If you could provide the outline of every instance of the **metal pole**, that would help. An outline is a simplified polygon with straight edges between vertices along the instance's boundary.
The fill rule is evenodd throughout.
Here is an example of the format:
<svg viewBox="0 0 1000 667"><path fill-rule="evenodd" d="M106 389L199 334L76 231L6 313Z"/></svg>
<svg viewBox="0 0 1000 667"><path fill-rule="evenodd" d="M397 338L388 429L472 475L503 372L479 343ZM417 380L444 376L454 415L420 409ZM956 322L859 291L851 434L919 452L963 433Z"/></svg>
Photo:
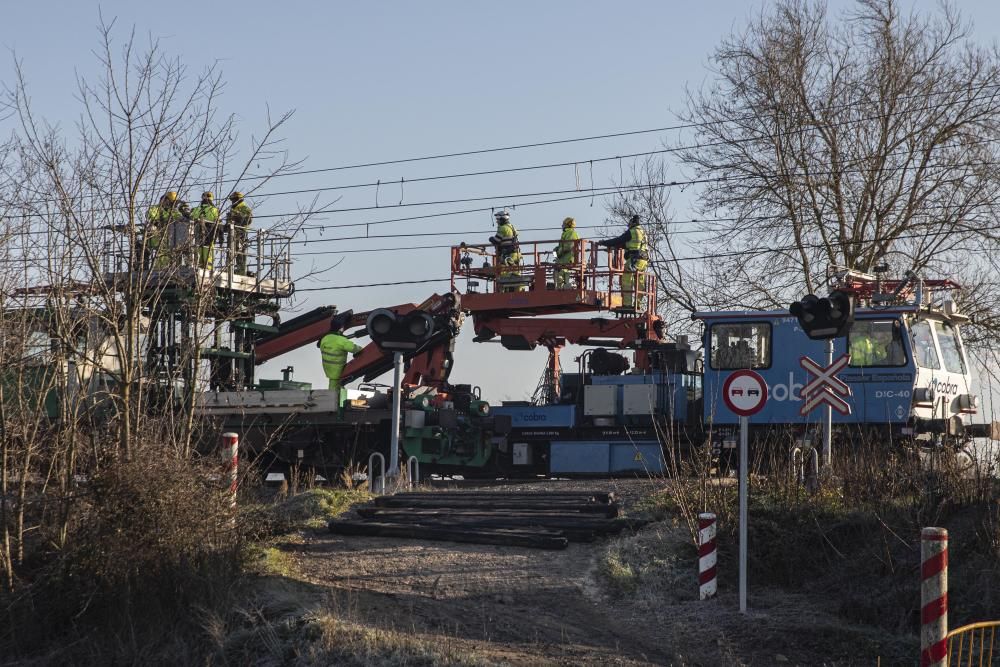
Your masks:
<svg viewBox="0 0 1000 667"><path fill-rule="evenodd" d="M389 470L386 476L393 477L398 475L399 471L398 467L399 455L399 436L401 416L401 382L403 367L403 354L400 352L394 352L394 374L393 415L391 429L391 436Z"/></svg>
<svg viewBox="0 0 1000 667"><path fill-rule="evenodd" d="M828 403L826 407L824 437L824 466L829 467L832 463L832 406ZM834 348L833 339L826 340L826 350L827 354L826 365L828 369L833 363L833 350Z"/></svg>
<svg viewBox="0 0 1000 667"><path fill-rule="evenodd" d="M747 607L747 536L748 510L747 506L749 477L748 472L748 417L740 416L739 483L739 604L741 613L746 613Z"/></svg>

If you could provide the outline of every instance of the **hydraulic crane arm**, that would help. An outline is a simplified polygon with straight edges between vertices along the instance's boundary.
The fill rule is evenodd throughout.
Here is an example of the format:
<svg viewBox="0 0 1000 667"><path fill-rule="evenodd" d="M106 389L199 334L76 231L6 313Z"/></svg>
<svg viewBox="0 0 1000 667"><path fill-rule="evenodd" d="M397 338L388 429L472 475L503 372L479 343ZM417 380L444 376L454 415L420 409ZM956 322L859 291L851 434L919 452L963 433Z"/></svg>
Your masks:
<svg viewBox="0 0 1000 667"><path fill-rule="evenodd" d="M259 337L255 342L255 363L259 365L281 355L303 346L317 341L330 331L330 319L336 312L336 306L323 306L281 324L278 328L278 332Z"/></svg>

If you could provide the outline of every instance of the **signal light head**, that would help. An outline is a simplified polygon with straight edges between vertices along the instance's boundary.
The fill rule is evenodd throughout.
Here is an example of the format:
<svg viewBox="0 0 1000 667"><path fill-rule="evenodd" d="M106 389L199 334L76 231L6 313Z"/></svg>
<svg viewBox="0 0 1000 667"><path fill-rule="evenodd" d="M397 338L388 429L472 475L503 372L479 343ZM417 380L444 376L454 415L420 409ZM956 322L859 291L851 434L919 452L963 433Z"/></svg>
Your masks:
<svg viewBox="0 0 1000 667"><path fill-rule="evenodd" d="M393 351L416 350L430 338L434 331L434 321L430 315L422 311L414 311L404 316L399 316L393 311L386 309L378 309L369 314L366 324L368 332L372 339L381 349Z"/></svg>
<svg viewBox="0 0 1000 667"><path fill-rule="evenodd" d="M797 318L802 329L810 338L820 340L846 336L854 320L854 300L853 295L842 291L835 291L825 298L820 298L812 294L808 294L800 301L790 305L789 312Z"/></svg>

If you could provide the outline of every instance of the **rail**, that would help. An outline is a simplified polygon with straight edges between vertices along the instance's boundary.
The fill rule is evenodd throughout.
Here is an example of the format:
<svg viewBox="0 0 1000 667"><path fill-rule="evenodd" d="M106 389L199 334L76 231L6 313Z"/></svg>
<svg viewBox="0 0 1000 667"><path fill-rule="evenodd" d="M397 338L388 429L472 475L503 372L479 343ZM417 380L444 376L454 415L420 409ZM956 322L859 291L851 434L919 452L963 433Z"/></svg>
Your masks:
<svg viewBox="0 0 1000 667"><path fill-rule="evenodd" d="M995 662L1000 664L1000 652L994 662L994 649L997 631L1000 626L1000 621L990 621L969 624L958 628L948 633L948 650L946 664L955 667L992 666Z"/></svg>
<svg viewBox="0 0 1000 667"><path fill-rule="evenodd" d="M571 263L559 263L555 262L555 247L561 242L557 240L522 241L519 245L520 260L505 259L492 244L462 244L451 248L451 288L458 291L459 281L465 280L465 294L516 292L566 292L568 296L575 293L581 300L590 295L597 295L608 308L628 306L633 294L638 301L639 310L656 312L656 288L655 277L649 270L638 272L628 270L624 251L620 249L604 249L586 238L576 241Z"/></svg>

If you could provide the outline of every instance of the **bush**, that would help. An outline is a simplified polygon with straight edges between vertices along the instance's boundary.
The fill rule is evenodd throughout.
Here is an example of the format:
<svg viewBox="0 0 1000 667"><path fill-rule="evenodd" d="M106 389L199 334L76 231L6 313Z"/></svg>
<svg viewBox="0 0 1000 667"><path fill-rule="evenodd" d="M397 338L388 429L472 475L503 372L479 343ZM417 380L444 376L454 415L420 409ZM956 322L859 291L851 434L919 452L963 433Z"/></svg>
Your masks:
<svg viewBox="0 0 1000 667"><path fill-rule="evenodd" d="M198 662L197 656L204 647L190 639L200 635L199 610L229 608L240 567L241 541L217 478L218 467L180 458L163 451L112 464L92 476L73 503L73 515L64 549L35 554L36 568L27 573L26 581L3 600L8 621L0 632L0 650L6 656L47 656L46 661L79 664Z"/></svg>

